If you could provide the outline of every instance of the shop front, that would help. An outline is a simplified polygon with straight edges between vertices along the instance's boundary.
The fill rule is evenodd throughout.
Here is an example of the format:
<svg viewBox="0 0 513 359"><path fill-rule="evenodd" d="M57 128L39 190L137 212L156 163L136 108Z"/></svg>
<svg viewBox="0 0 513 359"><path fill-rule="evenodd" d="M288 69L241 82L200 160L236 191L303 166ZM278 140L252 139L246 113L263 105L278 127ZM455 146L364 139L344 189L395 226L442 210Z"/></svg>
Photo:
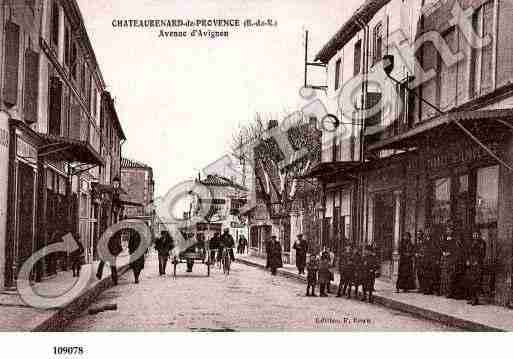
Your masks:
<svg viewBox="0 0 513 359"><path fill-rule="evenodd" d="M24 263L37 251L52 243L59 241L68 232L75 233L74 225L76 221L75 203L71 188L71 175L78 174L83 165L97 166L102 164L101 158L86 144L79 141L72 141L64 138L37 133L24 123L2 113L0 132L2 161L2 185L0 191L0 198L3 202L0 212L0 239L2 253L0 257L3 285L7 288L14 288L16 284L17 274ZM67 262L65 257L59 262L60 256L51 255L38 262L32 273L32 279L38 281L60 269L65 269Z"/></svg>
<svg viewBox="0 0 513 359"><path fill-rule="evenodd" d="M486 252L482 285L482 294L497 304L508 305L511 299L512 290L513 222L513 128L510 124L513 117L513 110L478 110L470 112L457 112L446 114L422 124L407 132L372 145L373 150L395 149L400 150L414 149L402 164L402 184L398 182L382 192L370 193L372 204L368 211L368 226L375 241L382 241L381 247L386 249L381 253L383 264L395 257L398 240L404 232L410 232L415 242L417 230L429 231L434 239L439 241L445 238L449 228L462 240L465 252L469 247L469 242L473 231L478 231L486 243ZM382 181L392 183L391 179Z"/></svg>

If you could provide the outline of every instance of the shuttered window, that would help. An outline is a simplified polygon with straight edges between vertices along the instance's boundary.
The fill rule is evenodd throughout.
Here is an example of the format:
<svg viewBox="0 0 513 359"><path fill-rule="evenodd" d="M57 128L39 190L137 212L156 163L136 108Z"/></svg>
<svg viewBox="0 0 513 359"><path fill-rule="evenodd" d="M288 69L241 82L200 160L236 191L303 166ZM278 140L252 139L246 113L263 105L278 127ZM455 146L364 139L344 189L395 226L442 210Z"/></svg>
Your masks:
<svg viewBox="0 0 513 359"><path fill-rule="evenodd" d="M472 51L471 64L472 69L470 83L470 95L473 97L479 96L492 90L493 82L493 55L494 41L495 41L493 28L494 16L494 1L489 1L476 10L474 14L473 21L474 30L478 36L484 39L488 36L491 41L483 49L475 49Z"/></svg>
<svg viewBox="0 0 513 359"><path fill-rule="evenodd" d="M71 74L73 79L77 80L78 76L78 72L79 68L78 63L78 52L77 47L75 43L71 44L70 56L70 60Z"/></svg>
<svg viewBox="0 0 513 359"><path fill-rule="evenodd" d="M425 42L422 47L422 68L426 74L431 70L434 69L437 74L436 76L423 83L421 89L422 93L422 97L428 101L436 105L438 104L438 85L439 77L437 62L438 58L438 54L434 45L430 42ZM430 107L424 103L420 103L421 109L421 116L422 120L426 120L436 114L435 110Z"/></svg>
<svg viewBox="0 0 513 359"><path fill-rule="evenodd" d="M70 130L70 137L76 139L80 139L80 131L81 127L80 114L80 107L78 103L77 103L75 99L71 102Z"/></svg>
<svg viewBox="0 0 513 359"><path fill-rule="evenodd" d="M5 27L5 51L4 70L5 68L4 77L4 85L3 94L4 102L7 107L11 107L17 104L18 83L19 71L19 51L20 45L19 41L20 35L20 27L15 23L8 21Z"/></svg>
<svg viewBox="0 0 513 359"><path fill-rule="evenodd" d="M355 76L360 73L361 53L361 47L362 43L361 40L358 40L354 46L354 74Z"/></svg>
<svg viewBox="0 0 513 359"><path fill-rule="evenodd" d="M441 57L439 57L440 89L440 107L443 111L454 106L456 102L457 73L458 64L453 64L451 67L447 66ZM443 39L450 49L454 55L458 50L457 34L454 28L443 36Z"/></svg>
<svg viewBox="0 0 513 359"><path fill-rule="evenodd" d="M91 105L91 83L92 79L90 74L88 73L86 77L86 98L87 108L90 109Z"/></svg>
<svg viewBox="0 0 513 359"><path fill-rule="evenodd" d="M382 57L383 39L382 23L378 23L375 27L373 31L373 65L380 61L381 61Z"/></svg>
<svg viewBox="0 0 513 359"><path fill-rule="evenodd" d="M53 3L52 7L51 24L51 41L56 47L58 46L59 32L59 7L56 1L54 0Z"/></svg>
<svg viewBox="0 0 513 359"><path fill-rule="evenodd" d="M62 133L65 137L69 136L70 124L70 91L68 87L64 87L63 95L62 110Z"/></svg>
<svg viewBox="0 0 513 359"><path fill-rule="evenodd" d="M341 59L339 59L336 61L335 68L335 82L334 87L335 91L339 88L340 84L340 77L341 63Z"/></svg>
<svg viewBox="0 0 513 359"><path fill-rule="evenodd" d="M38 90L39 86L39 54L31 49L27 49L25 53L24 64L25 62L24 83L24 118L27 123L33 123L37 121L38 113L38 96L39 94Z"/></svg>
<svg viewBox="0 0 513 359"><path fill-rule="evenodd" d="M71 48L70 50L71 45L70 32L69 27L65 27L64 44L64 61L67 66L70 67L71 61Z"/></svg>
<svg viewBox="0 0 513 359"><path fill-rule="evenodd" d="M58 77L54 76L50 78L49 108L49 127L48 132L53 135L60 136L61 134L61 115L62 93L62 83Z"/></svg>

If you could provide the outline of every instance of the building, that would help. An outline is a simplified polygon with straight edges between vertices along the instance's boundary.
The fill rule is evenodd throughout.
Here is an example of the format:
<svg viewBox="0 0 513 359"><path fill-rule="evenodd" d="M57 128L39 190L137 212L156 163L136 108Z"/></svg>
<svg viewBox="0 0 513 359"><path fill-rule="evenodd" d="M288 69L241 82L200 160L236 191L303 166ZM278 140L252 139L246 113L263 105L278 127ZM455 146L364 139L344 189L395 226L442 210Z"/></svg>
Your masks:
<svg viewBox="0 0 513 359"><path fill-rule="evenodd" d="M449 226L466 240L474 229L479 230L487 243L486 267L482 289L489 300L506 306L511 300L513 228L511 187L513 177L512 143L513 65L510 39L513 34L513 26L508 19L513 8L511 2L506 0L473 1L459 0L433 1L367 0L315 57L326 65L329 93L335 98L339 89L356 76L362 75L364 108L369 109L381 100L401 99L403 105L353 118L351 130L335 138L336 156L323 158L323 162L334 164L337 168L330 181L326 172L317 174L317 178L327 180L328 186L348 178L346 188L352 191L352 231L358 243L373 243L379 250L383 277L395 280L398 268L399 242L403 233L429 229L438 238L443 238ZM395 65L391 75L397 82L389 79L376 86L369 81L373 71L383 69L380 59L385 55L394 55ZM478 46L479 42L467 41L468 33L462 25L462 17L453 19L453 13L459 9L470 10L467 21L477 36L491 40ZM441 114L426 102L416 99L415 93L440 109ZM327 199L327 214L331 204ZM360 159L355 153L364 153ZM432 69L432 76L426 75Z"/></svg>
<svg viewBox="0 0 513 359"><path fill-rule="evenodd" d="M121 163L121 186L127 194L121 196L123 208L123 216L127 218L134 218L144 220L153 231L155 230L155 212L152 206L154 199L154 188L153 169L149 166L140 162L126 158L122 158Z"/></svg>
<svg viewBox="0 0 513 359"><path fill-rule="evenodd" d="M193 238L197 240L202 240L209 241L215 232L221 233L226 227L237 243L239 237L243 235L248 239L248 234L245 219L241 214L239 210L247 202L248 189L236 183L234 179L227 178L217 174L209 174L204 178L198 177L194 182L201 187L192 198L189 212L184 213L185 224L181 229L187 238ZM187 222L192 220L191 213L195 213L204 219L194 224ZM201 193L208 193L208 198L200 198Z"/></svg>
<svg viewBox="0 0 513 359"><path fill-rule="evenodd" d="M76 1L44 0L40 1L6 2L0 9L2 24L0 28L1 77L0 109L2 141L1 205L0 226L0 273L4 287L14 287L19 267L36 251L59 240L66 233L79 233L85 248L87 261L92 260L94 243L99 236L100 200L94 198L93 184L107 181L105 174L106 156L121 152L119 139L124 138L119 121L115 127L116 142L102 153L101 100L105 85L79 9ZM66 257L59 258L55 255L46 257L34 271L36 281L67 267Z"/></svg>

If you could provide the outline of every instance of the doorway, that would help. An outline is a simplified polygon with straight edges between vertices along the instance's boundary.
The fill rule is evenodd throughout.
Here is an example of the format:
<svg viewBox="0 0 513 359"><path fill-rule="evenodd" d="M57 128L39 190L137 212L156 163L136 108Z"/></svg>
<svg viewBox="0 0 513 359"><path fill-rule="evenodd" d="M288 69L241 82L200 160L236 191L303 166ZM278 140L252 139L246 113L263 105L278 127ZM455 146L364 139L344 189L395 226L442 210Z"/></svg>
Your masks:
<svg viewBox="0 0 513 359"><path fill-rule="evenodd" d="M394 216L395 210L393 193L383 193L381 194L376 194L374 198L374 243L376 247L378 255L378 258L381 264L381 273L383 277L390 278L392 277L393 252L394 234Z"/></svg>
<svg viewBox="0 0 513 359"><path fill-rule="evenodd" d="M20 161L18 163L16 177L17 188L16 199L16 228L14 242L14 265L15 269L14 276L16 280L17 274L23 264L33 254L34 248L35 205L35 173L32 167Z"/></svg>

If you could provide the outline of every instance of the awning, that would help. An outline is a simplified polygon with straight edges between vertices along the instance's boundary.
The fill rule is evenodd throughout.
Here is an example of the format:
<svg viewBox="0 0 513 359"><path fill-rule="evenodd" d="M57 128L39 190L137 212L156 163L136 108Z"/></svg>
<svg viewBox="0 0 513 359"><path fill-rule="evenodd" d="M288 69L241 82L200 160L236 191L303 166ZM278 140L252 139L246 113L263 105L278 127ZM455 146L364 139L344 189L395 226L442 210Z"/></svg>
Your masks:
<svg viewBox="0 0 513 359"><path fill-rule="evenodd" d="M79 162L82 164L88 164L92 165L103 166L104 162L102 158L88 142L69 138L46 134L39 134L43 140L43 144L39 150L39 156L46 159L70 162Z"/></svg>
<svg viewBox="0 0 513 359"><path fill-rule="evenodd" d="M459 130L453 121L458 121L469 128L476 136L483 135L488 132L494 130L513 130L513 109L498 109L494 110L459 111L446 113L430 120L426 121L403 133L368 145L367 150L371 151L389 149L402 149L415 147L422 143L428 134L440 138L452 131Z"/></svg>
<svg viewBox="0 0 513 359"><path fill-rule="evenodd" d="M347 171L355 169L361 165L361 163L356 161L336 161L332 162L322 162L318 164L311 169L305 174L296 178L300 179L319 178L327 177L343 173Z"/></svg>

